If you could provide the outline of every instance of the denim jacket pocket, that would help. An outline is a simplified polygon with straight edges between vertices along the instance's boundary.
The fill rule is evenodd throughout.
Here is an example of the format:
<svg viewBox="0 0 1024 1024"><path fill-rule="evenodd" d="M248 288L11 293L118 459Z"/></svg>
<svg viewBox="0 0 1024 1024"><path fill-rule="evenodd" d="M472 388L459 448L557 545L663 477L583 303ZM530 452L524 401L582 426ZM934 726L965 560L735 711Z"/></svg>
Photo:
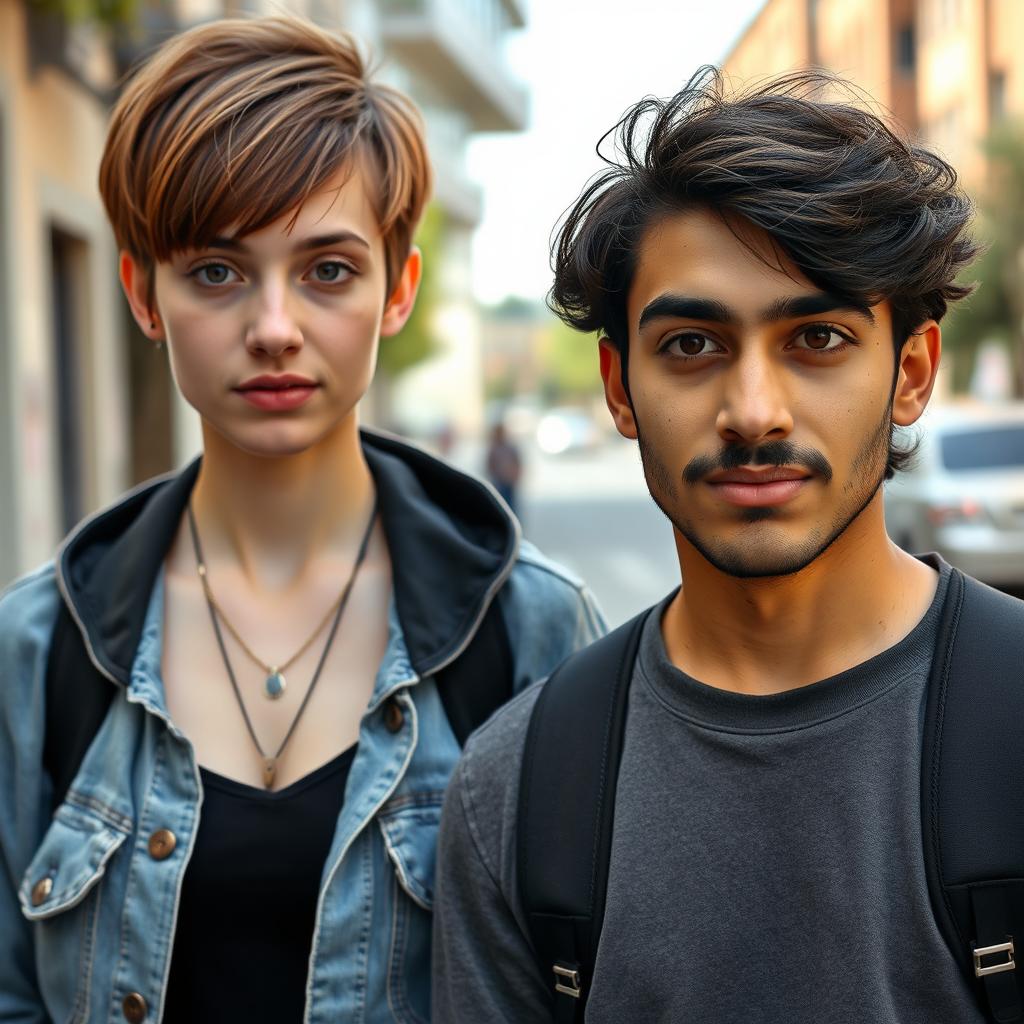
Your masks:
<svg viewBox="0 0 1024 1024"><path fill-rule="evenodd" d="M23 877L19 893L23 916L35 925L34 939L39 986L46 995L48 1013L56 1020L76 1022L89 1020L89 987L96 944L96 925L99 906L99 883L110 859L127 838L127 832L80 806L64 802L58 809Z"/></svg>
<svg viewBox="0 0 1024 1024"><path fill-rule="evenodd" d="M23 915L31 921L45 920L76 906L85 899L104 873L108 861L128 836L124 830L115 827L99 816L72 803L65 802L57 809L52 822L24 875L19 894Z"/></svg>
<svg viewBox="0 0 1024 1024"><path fill-rule="evenodd" d="M400 796L386 804L378 816L389 856L394 866L402 889L423 909L430 911L433 907L437 836L444 794L440 791Z"/></svg>
<svg viewBox="0 0 1024 1024"><path fill-rule="evenodd" d="M393 902L392 929L388 967L388 1003L394 1020L407 1024L423 1024L429 1019L430 993L429 989L431 936L437 837L443 799L443 791L400 796L385 806L378 817L388 854L395 871L391 897Z"/></svg>

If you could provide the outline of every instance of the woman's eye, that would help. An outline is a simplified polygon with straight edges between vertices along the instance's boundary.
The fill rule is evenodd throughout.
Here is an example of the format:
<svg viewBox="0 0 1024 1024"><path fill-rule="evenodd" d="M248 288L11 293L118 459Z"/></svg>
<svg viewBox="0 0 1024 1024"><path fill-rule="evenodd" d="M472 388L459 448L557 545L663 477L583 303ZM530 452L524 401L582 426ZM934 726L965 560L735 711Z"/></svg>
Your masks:
<svg viewBox="0 0 1024 1024"><path fill-rule="evenodd" d="M195 269L189 273L199 284L209 287L221 286L230 282L238 276L230 267L221 263L207 263Z"/></svg>
<svg viewBox="0 0 1024 1024"><path fill-rule="evenodd" d="M664 345L661 351L671 355L692 358L709 354L716 351L720 351L720 347L708 337L697 333L685 333L673 337Z"/></svg>
<svg viewBox="0 0 1024 1024"><path fill-rule="evenodd" d="M848 342L846 336L832 328L825 325L813 325L800 331L796 339L804 344L798 344L796 348L819 352L834 351L844 348Z"/></svg>
<svg viewBox="0 0 1024 1024"><path fill-rule="evenodd" d="M348 266L340 261L334 260L328 260L316 264L312 272L312 276L317 282L326 284L337 283L352 275L352 271Z"/></svg>

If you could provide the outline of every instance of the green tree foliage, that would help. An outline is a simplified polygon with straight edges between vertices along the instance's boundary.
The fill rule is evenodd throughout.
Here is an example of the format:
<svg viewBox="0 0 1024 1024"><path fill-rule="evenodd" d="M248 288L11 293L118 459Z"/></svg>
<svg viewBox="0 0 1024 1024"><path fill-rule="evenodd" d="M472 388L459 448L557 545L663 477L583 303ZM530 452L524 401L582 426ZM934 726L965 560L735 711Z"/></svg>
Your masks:
<svg viewBox="0 0 1024 1024"><path fill-rule="evenodd" d="M423 253L423 274L414 310L407 323L397 336L382 339L378 359L378 370L392 380L413 366L428 358L438 350L440 344L436 331L435 321L440 299L439 265L445 244L446 227L444 210L437 204L432 202L428 207L414 240Z"/></svg>
<svg viewBox="0 0 1024 1024"><path fill-rule="evenodd" d="M964 276L965 280L979 282L976 292L952 311L942 327L945 347L956 353L954 385L955 390L966 390L978 347L989 340L1007 345L1014 363L1017 394L1024 394L1024 125L1004 124L984 144L992 170L985 198L980 205L978 236L988 247Z"/></svg>
<svg viewBox="0 0 1024 1024"><path fill-rule="evenodd" d="M551 402L592 398L601 393L602 385L599 371L598 342L594 334L582 334L566 325L552 315L550 325L546 330L542 352L542 387L544 400Z"/></svg>
<svg viewBox="0 0 1024 1024"><path fill-rule="evenodd" d="M137 14L137 0L29 0L29 5L44 13L56 15L71 23L88 21L116 29L123 29L133 24Z"/></svg>

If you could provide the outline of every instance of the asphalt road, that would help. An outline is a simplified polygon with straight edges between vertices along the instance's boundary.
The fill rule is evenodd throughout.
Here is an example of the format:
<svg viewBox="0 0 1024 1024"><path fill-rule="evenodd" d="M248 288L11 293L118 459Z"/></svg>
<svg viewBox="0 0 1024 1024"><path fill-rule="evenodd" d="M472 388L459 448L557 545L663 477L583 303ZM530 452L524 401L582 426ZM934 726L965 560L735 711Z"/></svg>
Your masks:
<svg viewBox="0 0 1024 1024"><path fill-rule="evenodd" d="M551 457L529 453L520 511L525 535L550 557L562 563L587 582L595 594L611 626L616 625L662 597L678 584L679 574L669 523L649 497L634 446L623 442L614 442L592 453Z"/></svg>

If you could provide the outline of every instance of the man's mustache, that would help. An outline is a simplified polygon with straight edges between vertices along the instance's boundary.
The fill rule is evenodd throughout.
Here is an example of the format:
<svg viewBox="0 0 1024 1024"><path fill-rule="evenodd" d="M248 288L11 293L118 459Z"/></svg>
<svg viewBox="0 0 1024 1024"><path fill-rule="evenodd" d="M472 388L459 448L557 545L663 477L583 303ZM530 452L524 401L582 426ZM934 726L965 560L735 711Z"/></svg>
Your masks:
<svg viewBox="0 0 1024 1024"><path fill-rule="evenodd" d="M774 440L753 446L743 445L731 445L714 455L699 455L693 458L683 470L682 477L685 482L691 484L698 483L712 472L735 469L745 466L796 466L805 468L828 483L833 475L832 467L823 454L814 449L783 440Z"/></svg>

